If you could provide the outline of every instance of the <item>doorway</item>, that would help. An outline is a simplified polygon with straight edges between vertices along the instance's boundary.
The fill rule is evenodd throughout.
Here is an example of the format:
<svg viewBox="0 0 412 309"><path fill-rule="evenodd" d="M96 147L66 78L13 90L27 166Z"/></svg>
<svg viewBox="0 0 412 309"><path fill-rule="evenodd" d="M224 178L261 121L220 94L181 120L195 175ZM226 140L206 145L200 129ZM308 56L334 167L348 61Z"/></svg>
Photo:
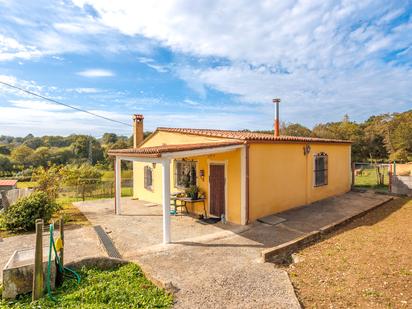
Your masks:
<svg viewBox="0 0 412 309"><path fill-rule="evenodd" d="M221 217L222 214L225 215L225 205L226 201L225 192L226 188L225 179L225 164L211 163L209 166L209 197L210 205L209 203L210 215Z"/></svg>

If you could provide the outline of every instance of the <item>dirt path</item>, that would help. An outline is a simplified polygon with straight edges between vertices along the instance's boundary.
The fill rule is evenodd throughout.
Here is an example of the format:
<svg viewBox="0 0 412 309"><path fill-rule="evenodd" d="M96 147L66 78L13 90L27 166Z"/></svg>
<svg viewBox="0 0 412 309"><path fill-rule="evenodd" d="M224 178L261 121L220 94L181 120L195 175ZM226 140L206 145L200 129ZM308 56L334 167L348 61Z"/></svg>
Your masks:
<svg viewBox="0 0 412 309"><path fill-rule="evenodd" d="M412 200L402 199L397 199L377 209L352 223L326 240L303 250L297 255L303 260L291 266L287 269L301 301L306 308L412 308Z"/></svg>

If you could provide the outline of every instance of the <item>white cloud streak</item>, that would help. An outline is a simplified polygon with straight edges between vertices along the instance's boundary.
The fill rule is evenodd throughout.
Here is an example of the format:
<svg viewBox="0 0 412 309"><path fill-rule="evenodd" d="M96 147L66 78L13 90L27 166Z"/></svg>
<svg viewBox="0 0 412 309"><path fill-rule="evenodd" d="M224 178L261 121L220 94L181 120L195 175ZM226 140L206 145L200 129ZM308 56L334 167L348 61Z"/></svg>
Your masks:
<svg viewBox="0 0 412 309"><path fill-rule="evenodd" d="M90 78L101 77L111 77L115 75L112 71L103 69L88 69L83 71L77 72L77 75Z"/></svg>

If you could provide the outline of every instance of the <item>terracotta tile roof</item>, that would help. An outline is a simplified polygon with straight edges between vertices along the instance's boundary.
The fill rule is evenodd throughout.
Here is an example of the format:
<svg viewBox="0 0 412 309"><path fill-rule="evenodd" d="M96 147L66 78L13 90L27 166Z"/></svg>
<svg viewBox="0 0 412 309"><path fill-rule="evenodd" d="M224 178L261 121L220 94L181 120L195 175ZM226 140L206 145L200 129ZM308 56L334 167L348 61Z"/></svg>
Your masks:
<svg viewBox="0 0 412 309"><path fill-rule="evenodd" d="M14 180L0 179L0 186L15 186L18 181L19 180Z"/></svg>
<svg viewBox="0 0 412 309"><path fill-rule="evenodd" d="M287 136L280 136L276 137L272 134L260 133L244 131L221 130L209 129L201 129L179 128L170 128L160 127L156 130L161 131L196 135L214 137L230 138L248 141L267 141L280 142L284 141L289 142L310 142L333 143L352 143L348 140L328 139L309 137Z"/></svg>
<svg viewBox="0 0 412 309"><path fill-rule="evenodd" d="M216 148L228 146L240 145L244 143L241 141L227 141L225 142L199 143L195 144L186 144L170 145L166 145L150 147L135 148L125 149L117 149L109 150L109 155L123 155L121 154L134 155L140 157L160 157L164 153L179 152L184 151L204 149L212 148Z"/></svg>

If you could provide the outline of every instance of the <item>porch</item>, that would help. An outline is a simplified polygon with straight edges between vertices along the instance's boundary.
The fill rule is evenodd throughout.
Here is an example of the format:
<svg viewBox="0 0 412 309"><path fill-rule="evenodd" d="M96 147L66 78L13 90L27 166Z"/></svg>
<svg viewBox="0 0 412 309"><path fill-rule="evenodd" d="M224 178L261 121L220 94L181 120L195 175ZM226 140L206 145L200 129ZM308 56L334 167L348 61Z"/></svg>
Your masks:
<svg viewBox="0 0 412 309"><path fill-rule="evenodd" d="M158 245L162 243L163 237L162 229L163 221L163 209L162 205L152 203L140 200L135 200L129 197L121 198L122 211L122 215L116 215L113 211L113 199L92 200L83 202L78 202L74 203L94 226L100 225L115 243L116 247L124 258L135 255L146 250L155 249ZM213 224L206 224L194 217L190 216L170 215L170 226L174 244L185 244L189 242L202 242L232 235L239 232L244 231L247 227L231 224L224 224L220 222Z"/></svg>
<svg viewBox="0 0 412 309"><path fill-rule="evenodd" d="M212 204L218 192L223 204L221 210L225 217L235 219L229 221L244 225L247 223L247 163L247 145L240 141L226 141L222 142L191 144L169 145L117 150L113 150L108 153L115 157L115 215L123 214L123 201L120 197L121 187L121 161L130 161L134 162L134 197L162 205L160 216L162 220L163 244L171 243L171 216L170 209L172 193L176 192L173 169L175 165L171 164L176 160L199 162L202 168L197 167L196 176L201 179L201 184L198 184L206 194L206 205L202 210L211 214ZM156 186L148 188L146 174L137 174L135 168L139 168L143 173L143 168L153 169L156 177ZM219 190L212 190L210 178L213 178L211 172L218 164L220 168L215 168L220 177L217 181L220 185ZM152 177L152 172L150 172L150 186Z"/></svg>

